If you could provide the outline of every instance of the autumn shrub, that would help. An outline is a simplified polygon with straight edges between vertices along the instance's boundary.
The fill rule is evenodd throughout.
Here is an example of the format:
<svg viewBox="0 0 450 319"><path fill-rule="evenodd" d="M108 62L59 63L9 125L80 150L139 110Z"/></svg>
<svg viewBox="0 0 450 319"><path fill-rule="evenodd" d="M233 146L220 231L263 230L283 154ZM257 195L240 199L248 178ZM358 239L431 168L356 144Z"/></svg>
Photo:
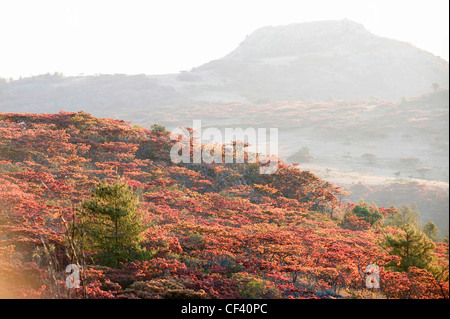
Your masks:
<svg viewBox="0 0 450 319"><path fill-rule="evenodd" d="M246 283L243 289L242 288L239 292L242 297L246 299L269 299L280 298L280 293L270 282L266 281L257 280L253 280Z"/></svg>
<svg viewBox="0 0 450 319"><path fill-rule="evenodd" d="M342 221L339 225L340 227L354 231L359 231L366 230L370 228L370 224L369 223L365 221L363 217L359 217L354 214L351 212L346 212Z"/></svg>
<svg viewBox="0 0 450 319"><path fill-rule="evenodd" d="M139 298L146 299L203 299L207 297L207 295L205 291L201 289L197 291L192 289L186 288L186 284L184 281L177 278L170 278L159 279L155 279L147 281L138 281L134 283L127 289L122 292L122 294L133 295Z"/></svg>
<svg viewBox="0 0 450 319"><path fill-rule="evenodd" d="M269 299L280 298L281 294L272 282L267 280L262 279L253 275L247 273L241 272L233 275L232 278L238 283L239 287L239 293L242 298L249 299Z"/></svg>

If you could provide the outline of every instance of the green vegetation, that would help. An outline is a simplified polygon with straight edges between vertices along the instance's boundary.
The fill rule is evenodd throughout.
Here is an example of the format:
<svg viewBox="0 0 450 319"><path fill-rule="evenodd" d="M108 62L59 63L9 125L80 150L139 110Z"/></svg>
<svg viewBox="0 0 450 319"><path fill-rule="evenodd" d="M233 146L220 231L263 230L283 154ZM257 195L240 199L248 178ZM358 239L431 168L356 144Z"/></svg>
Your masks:
<svg viewBox="0 0 450 319"><path fill-rule="evenodd" d="M152 132L162 132L162 133L166 132L166 128L164 126L156 124L152 125L151 128Z"/></svg>
<svg viewBox="0 0 450 319"><path fill-rule="evenodd" d="M420 226L420 220L419 218L420 214L417 210L417 208L418 207L414 206L403 205L399 207L399 211L398 214L393 215L390 217L386 219L386 224L393 226L401 227L405 225L411 225L418 229Z"/></svg>
<svg viewBox="0 0 450 319"><path fill-rule="evenodd" d="M82 231L85 236L88 243L96 252L94 259L101 265L118 267L121 262L126 262L134 260L140 260L151 257L150 253L140 246L144 229L142 218L138 211L139 202L137 197L131 189L120 180L110 184L101 182L91 194L91 199L84 202L81 217L83 226Z"/></svg>
<svg viewBox="0 0 450 319"><path fill-rule="evenodd" d="M425 235L431 240L433 241L437 241L439 236L439 230L433 221L429 220L427 223L423 228L422 230Z"/></svg>
<svg viewBox="0 0 450 319"><path fill-rule="evenodd" d="M394 261L387 265L398 271L408 271L410 267L415 267L430 270L430 266L434 258L433 251L435 247L434 243L423 233L413 225L409 224L405 224L400 227L401 231L394 235L390 234L386 235L384 244L387 249L389 249L391 254L402 258L400 261Z"/></svg>
<svg viewBox="0 0 450 319"><path fill-rule="evenodd" d="M365 221L371 225L374 225L377 221L381 219L383 217L382 216L377 209L373 212L371 212L368 208L359 206L355 206L354 210L353 208L353 213L358 217L362 217Z"/></svg>

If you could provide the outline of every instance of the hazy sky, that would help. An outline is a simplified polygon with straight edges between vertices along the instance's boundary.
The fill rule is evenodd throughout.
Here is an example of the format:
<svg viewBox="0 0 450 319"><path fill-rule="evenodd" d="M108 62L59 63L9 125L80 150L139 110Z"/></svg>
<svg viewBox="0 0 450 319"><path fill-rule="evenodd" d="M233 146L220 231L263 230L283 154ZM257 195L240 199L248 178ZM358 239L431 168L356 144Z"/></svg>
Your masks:
<svg viewBox="0 0 450 319"><path fill-rule="evenodd" d="M69 75L106 73L147 74L176 73L222 57L237 47L244 38L259 27L311 21L347 18L363 24L367 29L375 34L408 42L448 60L449 33L449 0L274 0L148 0L144 1L132 0L121 1L109 0L0 0L0 77L6 78L60 72Z"/></svg>

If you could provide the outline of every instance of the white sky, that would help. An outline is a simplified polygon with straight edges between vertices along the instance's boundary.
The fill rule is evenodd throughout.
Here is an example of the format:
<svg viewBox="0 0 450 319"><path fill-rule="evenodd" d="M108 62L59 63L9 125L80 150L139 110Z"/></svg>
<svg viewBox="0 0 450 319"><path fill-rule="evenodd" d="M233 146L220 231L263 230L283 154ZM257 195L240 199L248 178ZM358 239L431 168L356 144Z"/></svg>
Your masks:
<svg viewBox="0 0 450 319"><path fill-rule="evenodd" d="M246 35L263 26L322 20L347 18L363 24L370 31L378 35L408 42L445 59L449 60L449 0L241 0L149 0L145 1L131 0L118 1L114 0L0 0L0 77L6 78L60 72L66 75L123 73L128 74L155 74L174 73L195 67L214 59L220 58L236 48Z"/></svg>

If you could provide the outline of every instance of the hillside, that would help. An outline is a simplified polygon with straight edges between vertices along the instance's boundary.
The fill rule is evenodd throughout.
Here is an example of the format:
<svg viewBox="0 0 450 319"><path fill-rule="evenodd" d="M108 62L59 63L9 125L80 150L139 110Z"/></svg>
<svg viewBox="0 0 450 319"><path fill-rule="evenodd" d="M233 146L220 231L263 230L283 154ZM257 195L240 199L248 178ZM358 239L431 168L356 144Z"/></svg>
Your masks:
<svg viewBox="0 0 450 319"><path fill-rule="evenodd" d="M373 201L378 205L385 206L416 203L425 223L430 219L438 225L443 234L448 230L449 216L448 212L449 176L448 156L449 152L449 90L439 89L430 93L396 102L376 99L366 100L342 100L310 103L299 101L262 104L228 103L191 105L187 108L168 106L147 112L137 111L129 111L126 115L147 128L155 123L153 118L169 129L192 125L192 119L201 119L203 127L225 128L230 127L277 127L279 131L279 154L290 163L298 163L300 168L309 170L313 173L353 192L349 197L354 201L361 199L361 193L353 186L362 184L373 190L393 186L381 196L365 192L364 200ZM421 193L419 197L415 184L420 184Z"/></svg>
<svg viewBox="0 0 450 319"><path fill-rule="evenodd" d="M396 224L398 211L366 204L342 204L340 189L306 171L281 163L277 172L271 175L259 175L259 164L173 164L169 159L170 149L174 142L169 140L169 133L159 126L147 129L119 120L94 117L84 112L61 112L57 114L0 114L0 297L52 298L375 298L448 298L448 243L438 242L410 225ZM140 255L133 255L128 251L121 255L104 245L107 237L130 244L131 228L115 234L105 233L99 237L90 237L108 228L107 219L96 225L96 219L115 211L116 207L128 207L118 211L122 217L135 208L136 217L129 226L141 223L146 226L131 244L139 246ZM66 289L64 268L69 264L82 265L82 288ZM415 238L410 249L416 252L427 246L418 256L399 255L390 243L411 232ZM366 267L373 263L380 267L381 291L372 293L365 288ZM115 196L117 189L122 190L126 196ZM112 256L117 263L110 265ZM136 200L136 207L129 203Z"/></svg>

